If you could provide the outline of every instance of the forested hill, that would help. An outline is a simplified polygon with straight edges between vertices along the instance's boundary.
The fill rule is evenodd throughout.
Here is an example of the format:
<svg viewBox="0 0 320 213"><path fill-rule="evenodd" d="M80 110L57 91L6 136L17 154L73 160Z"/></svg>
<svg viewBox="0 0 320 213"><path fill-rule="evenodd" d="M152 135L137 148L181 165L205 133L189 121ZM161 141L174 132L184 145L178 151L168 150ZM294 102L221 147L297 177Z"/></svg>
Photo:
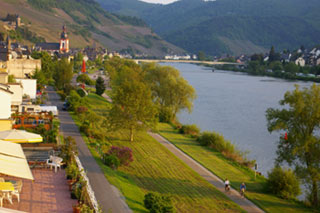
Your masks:
<svg viewBox="0 0 320 213"><path fill-rule="evenodd" d="M88 45L104 46L111 50L120 51L138 54L146 54L150 56L162 56L169 53L180 53L185 51L165 41L152 31L142 19L108 12L93 0L4 0L0 0L0 31L4 34L9 34L13 39L17 39L20 42L30 44L40 41L55 42L59 41L62 25L66 23L71 47L84 47ZM5 18L8 13L13 14L19 14L23 24L20 29L15 31L9 28L5 22Z"/></svg>
<svg viewBox="0 0 320 213"><path fill-rule="evenodd" d="M313 46L319 43L320 33L320 0L220 0L213 1L193 0L181 0L168 5L145 4L137 0L100 0L96 0L106 8L111 8L115 12L121 13L124 11L134 11L145 21L159 34L168 41L185 49L191 52L204 51L208 54L213 55L227 53L238 54L245 53L262 52L267 50L273 45L281 49L292 49L297 48L301 45L308 47ZM118 7L110 7L111 2ZM131 4L123 4L127 1Z"/></svg>

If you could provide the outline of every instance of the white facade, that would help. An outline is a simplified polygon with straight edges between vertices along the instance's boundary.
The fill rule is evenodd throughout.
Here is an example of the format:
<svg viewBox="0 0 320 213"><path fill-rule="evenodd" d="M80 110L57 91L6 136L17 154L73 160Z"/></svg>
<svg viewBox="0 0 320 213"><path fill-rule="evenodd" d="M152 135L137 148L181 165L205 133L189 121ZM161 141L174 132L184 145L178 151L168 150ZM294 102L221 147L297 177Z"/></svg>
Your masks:
<svg viewBox="0 0 320 213"><path fill-rule="evenodd" d="M12 101L11 99L12 103L10 104L15 105L20 105L22 102L23 92L23 88L21 84L19 83L15 83L13 84L8 84L10 91L13 92Z"/></svg>
<svg viewBox="0 0 320 213"><path fill-rule="evenodd" d="M300 66L303 67L305 66L305 61L302 57L298 57L300 58L296 59L295 64Z"/></svg>
<svg viewBox="0 0 320 213"><path fill-rule="evenodd" d="M17 78L16 80L17 82L22 84L23 90L23 95L27 95L32 99L36 99L36 92L37 80L35 79L21 79Z"/></svg>
<svg viewBox="0 0 320 213"><path fill-rule="evenodd" d="M9 119L11 116L11 100L13 93L11 91L7 90L2 87L0 87L0 98L1 102L0 107L0 119Z"/></svg>

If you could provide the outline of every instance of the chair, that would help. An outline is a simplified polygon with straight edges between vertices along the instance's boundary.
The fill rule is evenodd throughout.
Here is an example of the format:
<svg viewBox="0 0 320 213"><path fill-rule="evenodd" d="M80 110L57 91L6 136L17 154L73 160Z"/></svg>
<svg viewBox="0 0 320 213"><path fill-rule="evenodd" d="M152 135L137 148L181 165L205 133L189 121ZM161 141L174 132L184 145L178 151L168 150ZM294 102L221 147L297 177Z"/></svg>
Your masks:
<svg viewBox="0 0 320 213"><path fill-rule="evenodd" d="M20 195L22 188L22 181L21 180L17 181L14 185L14 189L15 189L12 193L11 191L12 196L18 197L17 198L18 202L20 202Z"/></svg>
<svg viewBox="0 0 320 213"><path fill-rule="evenodd" d="M57 172L57 168L61 169L61 166L63 159L58 157L52 156L51 155L49 159L47 159L46 164L51 167L50 168L51 170L54 165L55 168L55 172Z"/></svg>
<svg viewBox="0 0 320 213"><path fill-rule="evenodd" d="M1 192L0 193L0 207L4 206L3 205L3 199L5 198L5 194Z"/></svg>

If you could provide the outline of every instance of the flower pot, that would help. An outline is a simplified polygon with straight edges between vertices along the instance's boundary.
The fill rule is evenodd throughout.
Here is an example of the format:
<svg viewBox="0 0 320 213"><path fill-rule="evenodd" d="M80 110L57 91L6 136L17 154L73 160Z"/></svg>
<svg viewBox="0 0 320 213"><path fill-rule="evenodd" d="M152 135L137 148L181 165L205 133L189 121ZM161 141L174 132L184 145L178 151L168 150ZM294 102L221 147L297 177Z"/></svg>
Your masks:
<svg viewBox="0 0 320 213"><path fill-rule="evenodd" d="M78 206L73 206L73 213L80 213L80 207Z"/></svg>

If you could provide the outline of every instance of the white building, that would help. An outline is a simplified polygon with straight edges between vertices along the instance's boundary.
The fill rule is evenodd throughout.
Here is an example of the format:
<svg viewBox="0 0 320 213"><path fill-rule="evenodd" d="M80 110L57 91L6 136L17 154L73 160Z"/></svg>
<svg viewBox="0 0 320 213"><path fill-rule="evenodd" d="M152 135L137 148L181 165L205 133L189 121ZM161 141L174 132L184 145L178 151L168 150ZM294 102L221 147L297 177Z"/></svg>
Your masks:
<svg viewBox="0 0 320 213"><path fill-rule="evenodd" d="M36 99L36 95L37 81L36 79L27 79L17 78L16 80L17 82L22 84L23 90L23 95L27 95L32 99Z"/></svg>
<svg viewBox="0 0 320 213"><path fill-rule="evenodd" d="M9 89L12 93L13 91L12 101L11 105L18 105L22 104L23 90L23 86L19 83L10 83L8 84L9 88Z"/></svg>
<svg viewBox="0 0 320 213"><path fill-rule="evenodd" d="M11 104L13 92L11 92L7 86L2 84L0 86L0 98L1 102L0 107L0 119L10 119L11 115Z"/></svg>
<svg viewBox="0 0 320 213"><path fill-rule="evenodd" d="M305 66L305 60L301 57L299 57L299 58L295 60L295 64L300 66L303 67Z"/></svg>

